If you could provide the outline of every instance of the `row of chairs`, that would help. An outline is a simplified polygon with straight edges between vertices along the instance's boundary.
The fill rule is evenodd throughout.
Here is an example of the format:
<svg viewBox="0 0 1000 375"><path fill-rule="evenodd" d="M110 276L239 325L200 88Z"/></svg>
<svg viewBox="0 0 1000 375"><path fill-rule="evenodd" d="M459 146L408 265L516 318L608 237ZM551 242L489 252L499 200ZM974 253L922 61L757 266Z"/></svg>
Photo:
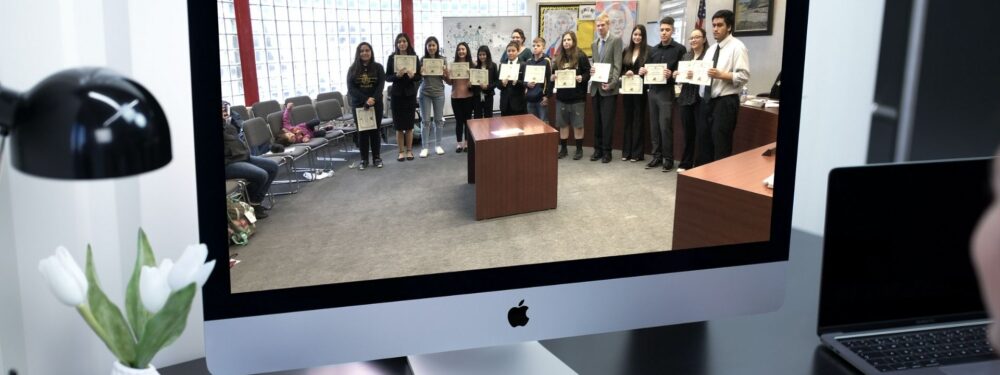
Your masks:
<svg viewBox="0 0 1000 375"><path fill-rule="evenodd" d="M322 93L318 94L315 100L307 96L299 96L287 98L284 103L292 103L294 107L309 105L315 105L323 101L334 100L340 104L340 120L348 120L352 119L351 112L348 107L343 94L335 91L335 92ZM237 112L243 119L249 119L255 117L265 118L274 113L282 113L283 107L277 100L269 100L255 103L249 109L245 106L235 106L231 107L233 111Z"/></svg>

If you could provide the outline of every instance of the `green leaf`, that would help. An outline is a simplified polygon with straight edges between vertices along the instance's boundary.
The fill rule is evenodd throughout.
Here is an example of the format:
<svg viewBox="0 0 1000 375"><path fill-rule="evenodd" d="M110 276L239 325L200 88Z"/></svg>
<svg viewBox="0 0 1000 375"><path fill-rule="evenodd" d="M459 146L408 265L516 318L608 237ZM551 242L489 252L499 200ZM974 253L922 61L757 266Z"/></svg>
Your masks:
<svg viewBox="0 0 1000 375"><path fill-rule="evenodd" d="M151 315L144 307L141 300L140 288L139 285L142 266L156 267L156 260L146 235L140 227L138 235L138 239L136 260L131 277L127 286L125 306L129 322L137 340L141 340L144 335L145 326Z"/></svg>
<svg viewBox="0 0 1000 375"><path fill-rule="evenodd" d="M194 283L193 283L171 294L162 309L153 316L147 323L144 334L138 344L135 368L146 368L151 360L159 350L175 341L185 329L187 317L198 286Z"/></svg>
<svg viewBox="0 0 1000 375"><path fill-rule="evenodd" d="M130 364L134 361L136 344L128 325L124 317L118 307L112 303L100 288L93 260L92 249L88 244L86 267L86 275L89 285L87 293L89 311L92 315L93 322L92 326L96 325L102 328L95 331L105 344L122 363Z"/></svg>

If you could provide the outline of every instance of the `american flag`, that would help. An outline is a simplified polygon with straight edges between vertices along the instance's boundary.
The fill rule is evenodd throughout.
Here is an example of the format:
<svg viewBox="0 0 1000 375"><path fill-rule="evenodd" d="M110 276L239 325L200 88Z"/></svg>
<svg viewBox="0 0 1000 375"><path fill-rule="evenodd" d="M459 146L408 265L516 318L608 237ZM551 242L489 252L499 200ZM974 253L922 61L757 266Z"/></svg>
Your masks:
<svg viewBox="0 0 1000 375"><path fill-rule="evenodd" d="M696 28L703 28L706 15L706 7L705 0L700 0L698 12L698 20L695 25Z"/></svg>

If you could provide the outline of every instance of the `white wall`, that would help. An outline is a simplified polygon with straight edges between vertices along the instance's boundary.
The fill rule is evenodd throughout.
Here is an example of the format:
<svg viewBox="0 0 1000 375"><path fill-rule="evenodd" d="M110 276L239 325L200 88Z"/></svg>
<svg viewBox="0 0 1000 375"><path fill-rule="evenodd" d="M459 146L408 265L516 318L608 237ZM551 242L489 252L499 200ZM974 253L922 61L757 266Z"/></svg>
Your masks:
<svg viewBox="0 0 1000 375"><path fill-rule="evenodd" d="M0 24L2 35L28 35L32 37L0 37L0 50L17 51L15 58L0 59L0 79L5 87L24 91L55 71L78 66L107 66L142 83L159 99L171 124L174 160L166 167L143 176L105 181L73 182L36 178L11 170L8 151L0 165L0 252L0 295L6 308L0 309L0 344L3 348L3 365L31 374L82 373L109 373L113 357L72 308L62 306L47 289L37 269L38 260L51 254L57 245L66 245L77 260L83 263L86 243L92 244L102 286L115 303L121 304L135 255L135 235L140 225L147 230L158 257L177 258L186 244L197 242L193 157L186 20L185 2L131 2L124 0L48 0L30 2L11 2L4 5L5 21ZM153 364L163 366L195 358L203 354L200 295L193 306L186 332L172 346L160 352Z"/></svg>
<svg viewBox="0 0 1000 375"><path fill-rule="evenodd" d="M813 0L810 5L803 85L803 92L793 218L793 227L822 235L824 221L827 175L833 167L865 164L868 136L878 57L883 13L885 0L849 0L833 2ZM844 9L850 9L851 18L844 18Z"/></svg>
<svg viewBox="0 0 1000 375"><path fill-rule="evenodd" d="M102 284L114 301L120 303L134 257L134 237L138 224L146 228L158 257L177 258L185 244L197 242L188 59L185 5L181 2L128 2L124 0L44 0L4 4L5 22L0 22L1 35L20 35L29 30L31 38L0 37L0 51L18 51L14 58L0 59L0 80L5 86L24 91L56 70L79 65L107 65L140 81L157 96L171 123L174 160L165 168L140 177L98 182L67 182L32 178L10 169L8 151L0 165L0 296L5 308L0 309L0 341L2 364L30 374L71 373L108 373L113 358L73 310L59 304L46 289L36 263L60 244L67 245L78 260L83 261L84 245L92 242ZM800 143L797 173L794 226L821 234L825 197L826 175L831 167L864 163L869 111L874 80L883 1L850 0L846 3L813 1L810 13ZM157 356L153 363L160 367L203 356L201 298L196 299L184 336ZM639 20L656 19L656 1L642 1ZM842 9L852 9L851 27L843 27ZM529 7L534 14L538 2L529 0ZM852 58L849 65L842 57L848 50ZM127 13L131 23L117 18Z"/></svg>

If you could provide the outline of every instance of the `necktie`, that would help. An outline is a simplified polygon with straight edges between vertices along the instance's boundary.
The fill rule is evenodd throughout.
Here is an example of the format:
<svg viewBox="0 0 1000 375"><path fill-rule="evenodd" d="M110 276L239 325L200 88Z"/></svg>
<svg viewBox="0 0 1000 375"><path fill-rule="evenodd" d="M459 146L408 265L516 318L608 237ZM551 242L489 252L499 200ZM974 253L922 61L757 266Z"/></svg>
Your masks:
<svg viewBox="0 0 1000 375"><path fill-rule="evenodd" d="M714 82L714 79L710 80L710 84L704 87L703 96L704 99L707 103L711 98L711 94L712 82ZM719 55L721 49L721 45L716 45L716 49L713 56L713 63L712 68L716 68L718 63Z"/></svg>
<svg viewBox="0 0 1000 375"><path fill-rule="evenodd" d="M599 60L602 60L603 62L603 56L604 58L603 51L604 43L605 43L604 39L600 39L599 42L599 46L598 50Z"/></svg>

